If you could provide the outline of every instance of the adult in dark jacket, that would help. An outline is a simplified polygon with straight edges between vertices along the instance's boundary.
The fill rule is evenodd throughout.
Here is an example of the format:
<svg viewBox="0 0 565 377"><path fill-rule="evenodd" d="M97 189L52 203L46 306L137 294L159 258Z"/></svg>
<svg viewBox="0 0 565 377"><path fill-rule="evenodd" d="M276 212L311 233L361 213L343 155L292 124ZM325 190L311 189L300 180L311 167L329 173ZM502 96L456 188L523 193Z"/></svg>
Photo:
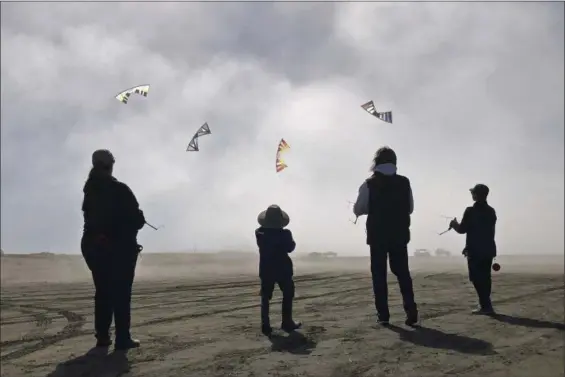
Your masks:
<svg viewBox="0 0 565 377"><path fill-rule="evenodd" d="M262 332L265 336L270 336L272 332L269 315L269 307L275 285L279 286L283 294L282 307L282 319L281 328L287 332L291 332L301 327L301 323L293 321L292 310L295 287L293 279L293 264L289 254L294 250L296 245L290 230L285 228L289 222L289 215L276 205L272 205L258 215L258 221L261 226L254 231L260 255L259 274L261 282L261 310Z"/></svg>
<svg viewBox="0 0 565 377"><path fill-rule="evenodd" d="M395 153L390 147L382 147L375 154L372 167L373 175L360 185L358 197L353 209L355 216L367 215L366 227L367 237L367 243L370 247L372 279L378 322L384 325L388 325L390 316L388 304L387 269L387 259L389 258L390 269L397 278L403 299L403 305L406 315L406 325L415 325L418 321L418 312L414 297L413 286L409 267L407 246L410 240L410 216L413 211L413 199L410 181L405 177L397 174L397 158Z"/></svg>
<svg viewBox="0 0 565 377"><path fill-rule="evenodd" d="M463 253L467 259L469 275L469 279L473 284L479 299L479 308L473 311L474 314L494 314L490 296L492 288L491 269L492 264L497 252L495 240L495 230L497 218L495 210L487 203L487 199L489 192L489 188L483 184L478 184L470 189L474 205L466 208L460 223L455 218L451 221L450 225L457 233L466 234L466 244Z"/></svg>
<svg viewBox="0 0 565 377"><path fill-rule="evenodd" d="M141 248L137 243L137 233L144 225L145 219L137 201L129 187L112 176L115 159L109 150L96 150L92 156L92 168L83 189L84 197L82 208L84 219L84 226L81 244L81 250L88 267L92 273L95 289L95 327L97 346L106 347L111 345L110 327L114 316L116 334L115 345L116 349L127 349L139 346L139 341L132 338L130 332L131 294L138 254Z"/></svg>

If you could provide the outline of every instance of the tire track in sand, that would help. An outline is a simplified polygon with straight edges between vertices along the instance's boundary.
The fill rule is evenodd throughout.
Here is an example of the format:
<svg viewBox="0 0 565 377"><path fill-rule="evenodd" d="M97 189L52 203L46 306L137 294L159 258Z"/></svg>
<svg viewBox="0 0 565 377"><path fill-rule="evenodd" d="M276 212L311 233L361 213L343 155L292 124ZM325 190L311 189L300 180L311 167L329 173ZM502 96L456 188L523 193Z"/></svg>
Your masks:
<svg viewBox="0 0 565 377"><path fill-rule="evenodd" d="M68 323L62 331L52 336L45 336L36 343L22 348L0 357L0 361L7 361L17 359L25 356L37 351L45 349L54 344L61 341L89 334L91 332L80 331L85 321L82 315L68 311L44 307L39 307L43 310L48 310L53 311L61 315L67 319ZM133 327L136 328L154 325L171 323L188 319L228 313L255 308L258 308L261 304L255 303L230 308L210 310L202 313L191 313L145 321ZM507 299L496 300L495 303L507 303L562 289L561 285L546 288L532 292L506 298ZM368 289L365 286L336 291L332 291L313 295L306 295L296 298L297 301L319 298L339 294L350 293ZM441 311L439 311L429 315L423 314L421 319L427 319L438 318L447 315L467 310L467 308L454 308ZM10 345L18 345L25 342L25 340L13 341ZM36 308L40 308L32 305L20 305L21 307ZM9 345L2 341L1 346ZM235 295L230 297L233 298L238 297ZM332 277L325 277L326 280Z"/></svg>
<svg viewBox="0 0 565 377"><path fill-rule="evenodd" d="M40 337L36 343L23 347L0 357L0 361L7 361L17 359L37 351L48 348L50 346L62 340L71 338L78 334L85 323L85 318L81 315L67 310L43 306L23 305L14 304L12 307L16 308L20 307L20 308L45 311L46 313L57 314L63 317L67 320L67 323L63 329L56 334L51 336ZM14 346L28 342L25 338L21 340L2 342L0 344L3 348L7 346ZM11 305L9 302L5 305Z"/></svg>

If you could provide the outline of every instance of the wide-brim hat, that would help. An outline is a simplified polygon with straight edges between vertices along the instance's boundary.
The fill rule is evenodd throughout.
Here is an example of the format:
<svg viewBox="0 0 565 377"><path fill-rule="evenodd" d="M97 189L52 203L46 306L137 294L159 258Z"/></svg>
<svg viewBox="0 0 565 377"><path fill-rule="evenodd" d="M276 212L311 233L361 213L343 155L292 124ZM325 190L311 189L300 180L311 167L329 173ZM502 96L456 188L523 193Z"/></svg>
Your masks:
<svg viewBox="0 0 565 377"><path fill-rule="evenodd" d="M266 210L261 212L258 216L258 222L262 227L269 228L283 228L288 225L290 220L288 214L284 211L277 205L270 205Z"/></svg>

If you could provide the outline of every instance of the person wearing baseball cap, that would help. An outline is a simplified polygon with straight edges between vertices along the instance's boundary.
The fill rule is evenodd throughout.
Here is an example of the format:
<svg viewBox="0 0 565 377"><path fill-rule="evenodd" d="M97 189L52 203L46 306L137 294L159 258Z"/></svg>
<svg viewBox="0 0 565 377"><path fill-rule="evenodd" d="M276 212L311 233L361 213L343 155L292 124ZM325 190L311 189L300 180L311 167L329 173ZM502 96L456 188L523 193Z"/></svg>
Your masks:
<svg viewBox="0 0 565 377"><path fill-rule="evenodd" d="M104 168L108 169L109 173L112 173L113 166L115 162L115 159L113 155L109 150L105 149L100 149L93 152L92 157L92 162L93 168L99 168L104 169Z"/></svg>
<svg viewBox="0 0 565 377"><path fill-rule="evenodd" d="M485 184L477 184L469 190L475 205L466 208L460 224L455 217L450 223L450 227L460 234L466 234L466 243L463 253L467 259L469 278L473 285L477 293L479 300L479 307L471 313L475 314L491 315L495 313L491 301L492 282L491 275L491 267L496 256L497 252L495 237L495 230L497 219L496 211L488 204L487 199L490 190Z"/></svg>
<svg viewBox="0 0 565 377"><path fill-rule="evenodd" d="M137 243L137 233L145 223L145 219L134 194L128 186L113 177L114 157L110 150L100 149L92 153L92 167L83 189L84 197L82 208L84 219L84 225L81 243L81 251L88 267L92 273L95 289L94 327L97 340L97 347L109 347L112 343L110 335L110 327L114 316L116 336L115 348L124 350L137 347L141 344L130 336L132 287L138 255L140 249Z"/></svg>

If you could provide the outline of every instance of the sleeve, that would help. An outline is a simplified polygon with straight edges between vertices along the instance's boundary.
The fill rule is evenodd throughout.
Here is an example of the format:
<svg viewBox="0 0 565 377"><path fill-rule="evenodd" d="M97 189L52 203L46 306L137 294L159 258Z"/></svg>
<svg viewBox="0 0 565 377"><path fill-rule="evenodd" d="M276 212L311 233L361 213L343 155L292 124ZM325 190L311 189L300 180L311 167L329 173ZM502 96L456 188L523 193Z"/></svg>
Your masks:
<svg viewBox="0 0 565 377"><path fill-rule="evenodd" d="M414 203L413 192L411 188L410 182L408 180L409 196L409 213L410 215L413 213L414 209Z"/></svg>
<svg viewBox="0 0 565 377"><path fill-rule="evenodd" d="M358 217L362 215L367 215L369 211L369 188L366 180L359 188L358 195L357 199L353 207L353 213Z"/></svg>
<svg viewBox="0 0 565 377"><path fill-rule="evenodd" d="M463 234L467 233L468 228L468 224L470 220L469 218L471 215L471 209L469 206L465 211L462 218L461 222L460 222L458 227L453 229L458 233Z"/></svg>
<svg viewBox="0 0 565 377"><path fill-rule="evenodd" d="M256 243L258 248L260 249L261 247L261 239L262 233L261 228L257 228L255 231Z"/></svg>
<svg viewBox="0 0 565 377"><path fill-rule="evenodd" d="M496 258L497 254L497 248L495 240L496 228L497 216L495 211L493 209L493 220L492 229L492 233L494 244L494 255Z"/></svg>
<svg viewBox="0 0 565 377"><path fill-rule="evenodd" d="M136 230L140 230L144 226L145 222L143 211L139 208L139 204L134 194L130 188L125 184L120 182L120 193L121 205L124 212L125 217L130 220L132 225Z"/></svg>
<svg viewBox="0 0 565 377"><path fill-rule="evenodd" d="M287 253L291 253L295 250L296 244L293 238L292 232L288 229L285 229L284 236L284 240L285 248Z"/></svg>

